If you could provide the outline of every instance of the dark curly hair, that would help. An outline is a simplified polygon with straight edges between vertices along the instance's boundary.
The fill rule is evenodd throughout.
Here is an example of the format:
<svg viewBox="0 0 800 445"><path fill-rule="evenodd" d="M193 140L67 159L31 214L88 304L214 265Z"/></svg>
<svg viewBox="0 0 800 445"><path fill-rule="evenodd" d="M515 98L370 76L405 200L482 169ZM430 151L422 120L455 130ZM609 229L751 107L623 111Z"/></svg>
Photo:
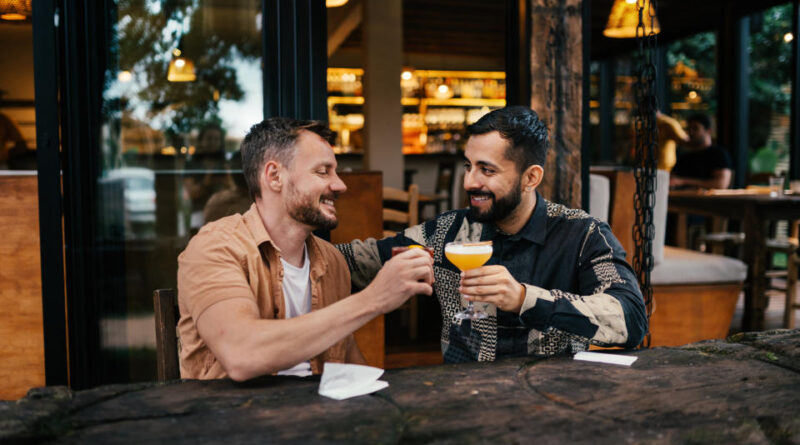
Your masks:
<svg viewBox="0 0 800 445"><path fill-rule="evenodd" d="M279 117L272 117L252 126L242 142L240 150L241 152L243 171L251 197L255 200L260 195L259 174L264 165L271 160L275 160L287 167L291 165L295 154L294 145L301 131L308 131L316 134L332 145L335 139L335 134L330 130L325 122L313 120L301 120Z"/></svg>
<svg viewBox="0 0 800 445"><path fill-rule="evenodd" d="M467 128L469 135L479 135L497 131L501 137L509 142L506 152L506 158L514 162L520 172L532 165L544 166L546 159L549 143L547 126L540 120L536 112L526 106L511 106L492 111Z"/></svg>

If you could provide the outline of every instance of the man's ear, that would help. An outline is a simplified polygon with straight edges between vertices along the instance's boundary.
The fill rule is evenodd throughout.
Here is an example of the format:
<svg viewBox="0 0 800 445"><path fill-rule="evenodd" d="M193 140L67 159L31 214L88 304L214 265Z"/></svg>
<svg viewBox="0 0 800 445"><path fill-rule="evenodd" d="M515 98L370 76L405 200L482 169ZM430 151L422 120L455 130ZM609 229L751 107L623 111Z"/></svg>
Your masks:
<svg viewBox="0 0 800 445"><path fill-rule="evenodd" d="M522 179L522 184L523 190L527 192L534 191L540 185L544 175L544 171L541 165L531 165L523 172Z"/></svg>
<svg viewBox="0 0 800 445"><path fill-rule="evenodd" d="M282 177L283 169L281 164L276 161L272 160L267 162L266 162L262 170L265 184L271 191L278 193L282 190Z"/></svg>

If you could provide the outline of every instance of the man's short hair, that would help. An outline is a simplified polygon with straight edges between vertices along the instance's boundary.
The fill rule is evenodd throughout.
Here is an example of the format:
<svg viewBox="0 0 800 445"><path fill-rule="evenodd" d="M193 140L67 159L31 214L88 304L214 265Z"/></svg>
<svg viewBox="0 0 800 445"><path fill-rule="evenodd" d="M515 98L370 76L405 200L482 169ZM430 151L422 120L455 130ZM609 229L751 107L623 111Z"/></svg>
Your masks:
<svg viewBox="0 0 800 445"><path fill-rule="evenodd" d="M272 117L252 126L241 145L243 171L251 197L255 200L260 194L259 174L266 163L273 160L278 162L286 167L290 167L295 155L294 145L299 136L301 131L308 131L316 134L333 146L335 136L325 122L313 120L301 120L279 117Z"/></svg>
<svg viewBox="0 0 800 445"><path fill-rule="evenodd" d="M711 121L708 115L701 113L697 113L690 115L687 119L687 123L695 122L699 124L705 128L703 129L709 130L711 127Z"/></svg>
<svg viewBox="0 0 800 445"><path fill-rule="evenodd" d="M484 134L496 131L509 143L506 152L506 158L513 161L521 173L531 165L544 166L549 144L547 127L544 122L540 120L536 112L526 106L511 106L492 111L482 117L466 129L471 136Z"/></svg>

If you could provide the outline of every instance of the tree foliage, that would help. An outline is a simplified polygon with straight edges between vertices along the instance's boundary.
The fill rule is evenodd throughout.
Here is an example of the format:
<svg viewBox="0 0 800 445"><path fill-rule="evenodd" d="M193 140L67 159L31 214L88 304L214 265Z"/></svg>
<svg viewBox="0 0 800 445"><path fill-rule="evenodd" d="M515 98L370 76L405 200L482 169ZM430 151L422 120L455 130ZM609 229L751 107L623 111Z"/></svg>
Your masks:
<svg viewBox="0 0 800 445"><path fill-rule="evenodd" d="M132 71L141 87L129 99L120 101L123 109L133 103L146 106L149 120L170 139L190 132L208 122L220 123L219 102L222 98L239 102L244 96L233 62L237 60L252 60L260 57L260 35L255 25L256 16L234 23L226 23L224 18L214 14L243 10L242 5L209 5L213 2L194 0L164 0L160 3L144 0L119 0L117 8L117 20L112 35L116 37L111 46L112 58L118 65L109 67L109 78L115 79L117 70ZM195 63L197 80L193 82L168 82L167 77L169 61L182 38L182 54Z"/></svg>

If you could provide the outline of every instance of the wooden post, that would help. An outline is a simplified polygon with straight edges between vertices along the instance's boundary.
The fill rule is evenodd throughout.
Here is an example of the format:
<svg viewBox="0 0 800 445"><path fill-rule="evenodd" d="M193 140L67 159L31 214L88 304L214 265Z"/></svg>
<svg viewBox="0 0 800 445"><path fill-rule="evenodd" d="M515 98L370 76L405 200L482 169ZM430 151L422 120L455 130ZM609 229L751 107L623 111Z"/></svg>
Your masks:
<svg viewBox="0 0 800 445"><path fill-rule="evenodd" d="M581 208L581 154L583 75L583 45L582 0L532 0L531 15L531 106L547 124L550 134L550 149L545 167L545 177L539 190L546 199L576 208Z"/></svg>

